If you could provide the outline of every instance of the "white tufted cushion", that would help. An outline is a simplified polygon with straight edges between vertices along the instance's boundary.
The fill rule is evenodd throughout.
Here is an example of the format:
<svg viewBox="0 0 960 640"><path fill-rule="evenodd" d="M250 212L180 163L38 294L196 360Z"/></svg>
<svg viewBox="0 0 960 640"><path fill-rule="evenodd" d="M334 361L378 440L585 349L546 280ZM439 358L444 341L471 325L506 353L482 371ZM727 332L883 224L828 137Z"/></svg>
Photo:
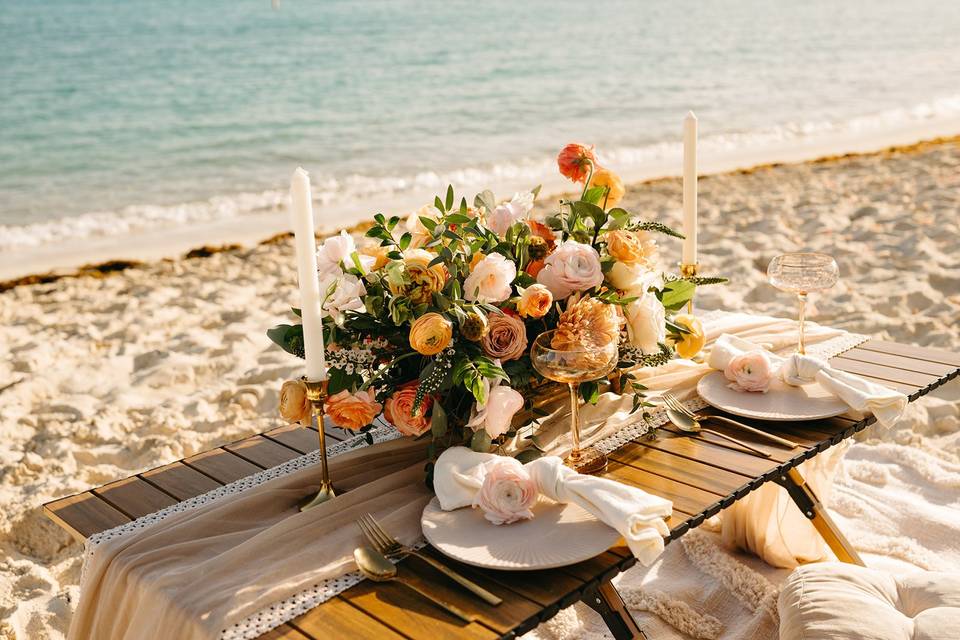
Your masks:
<svg viewBox="0 0 960 640"><path fill-rule="evenodd" d="M960 640L960 574L940 572L919 572L897 577L883 572L845 563L829 562L801 566L788 577L783 586L778 602L781 640Z"/></svg>

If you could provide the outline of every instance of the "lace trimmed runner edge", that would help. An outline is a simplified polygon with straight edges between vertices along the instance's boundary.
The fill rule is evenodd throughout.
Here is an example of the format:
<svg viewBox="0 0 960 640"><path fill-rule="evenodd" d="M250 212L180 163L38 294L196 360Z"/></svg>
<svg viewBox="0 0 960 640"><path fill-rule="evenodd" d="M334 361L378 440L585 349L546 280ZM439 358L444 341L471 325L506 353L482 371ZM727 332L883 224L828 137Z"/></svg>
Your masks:
<svg viewBox="0 0 960 640"><path fill-rule="evenodd" d="M158 524L171 515L188 511L259 485L276 478L319 463L319 451L314 451L265 470L105 531L90 536L85 544L83 571L97 546L107 541ZM312 587L271 605L223 630L220 640L251 640L323 603L365 579L359 572L350 572L341 576L322 580ZM649 411L649 420L639 416L636 421L626 424L617 432L592 445L608 454L632 439L641 438L668 421L664 409L656 408ZM860 334L846 333L808 347L808 353L826 358L832 357L865 342L870 337ZM333 457L367 445L364 434L326 448L328 457ZM385 424L369 432L375 444L399 438L401 434L391 426ZM701 399L697 398L684 403L692 410L698 410L708 406ZM710 312L706 317L725 312ZM422 542L415 546L421 548L426 543Z"/></svg>

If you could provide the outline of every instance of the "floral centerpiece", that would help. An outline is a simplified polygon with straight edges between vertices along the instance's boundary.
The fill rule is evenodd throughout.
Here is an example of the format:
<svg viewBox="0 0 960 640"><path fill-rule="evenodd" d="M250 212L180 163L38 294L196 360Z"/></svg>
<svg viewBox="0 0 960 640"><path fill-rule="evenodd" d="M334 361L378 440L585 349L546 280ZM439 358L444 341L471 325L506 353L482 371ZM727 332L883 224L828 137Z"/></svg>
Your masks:
<svg viewBox="0 0 960 640"><path fill-rule="evenodd" d="M593 148L570 143L557 156L560 173L583 187L577 200L561 200L557 211L539 220L531 216L540 187L499 202L489 190L458 202L451 187L432 204L403 218L377 215L361 246L347 232L325 239L318 254L329 376L329 398L324 409L335 426L366 433L379 415L406 436L431 438L431 458L449 446L466 445L478 451L508 450L498 446L519 433L513 417L524 408L531 409L537 391L548 384L531 365L529 351L536 336L556 328L553 346L588 345L593 341L619 341L620 356L613 391L633 394L633 411L648 405L631 372L640 366L660 366L676 356L693 357L703 344L703 331L697 318L677 312L692 299L697 285L724 281L720 278L684 278L659 270L657 235L683 237L669 227L618 206L625 194L621 178L598 162ZM289 381L281 392L281 414L291 422L310 419L302 382ZM276 326L268 332L271 339L293 355L304 356L302 327L297 324ZM601 390L599 382L580 385L584 400L595 402ZM518 428L536 432L536 419Z"/></svg>

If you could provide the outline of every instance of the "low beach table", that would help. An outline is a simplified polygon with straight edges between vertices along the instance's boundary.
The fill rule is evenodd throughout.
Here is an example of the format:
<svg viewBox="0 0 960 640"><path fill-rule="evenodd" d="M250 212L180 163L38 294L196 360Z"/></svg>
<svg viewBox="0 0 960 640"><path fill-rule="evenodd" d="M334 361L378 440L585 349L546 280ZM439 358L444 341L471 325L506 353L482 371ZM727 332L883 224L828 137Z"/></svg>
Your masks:
<svg viewBox="0 0 960 640"><path fill-rule="evenodd" d="M493 571L466 566L444 557L428 546L426 550L504 599L498 607L488 606L415 556L403 561L403 574L430 593L476 615L476 621L466 624L399 584L364 581L310 611L260 637L271 640L328 640L332 638L382 639L405 638L429 640L451 637L486 639L517 637L580 600L599 612L616 638L644 638L609 580L636 563L626 547L615 547L588 561L559 569L524 572ZM860 563L859 557L830 519L795 467L874 423L873 417L861 420L839 417L804 423L751 423L792 439L800 446L790 451L740 430L711 425L770 454L769 458L752 454L710 434L684 435L669 424L659 429L655 438L633 440L611 454L610 463L604 475L674 501L668 543L767 482L782 484L841 560ZM45 513L79 540L317 449L318 433L303 427L281 427L195 456L44 505ZM829 360L832 366L902 391L913 401L960 374L960 354L876 340L870 340ZM339 441L344 435L335 431L328 436Z"/></svg>

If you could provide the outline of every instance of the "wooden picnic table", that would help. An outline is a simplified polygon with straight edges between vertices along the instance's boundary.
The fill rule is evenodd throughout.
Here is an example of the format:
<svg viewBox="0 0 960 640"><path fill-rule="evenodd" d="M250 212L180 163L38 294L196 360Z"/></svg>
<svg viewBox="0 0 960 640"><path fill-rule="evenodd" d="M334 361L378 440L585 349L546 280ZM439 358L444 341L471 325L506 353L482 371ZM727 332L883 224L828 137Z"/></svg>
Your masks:
<svg viewBox="0 0 960 640"><path fill-rule="evenodd" d="M504 599L500 606L490 607L417 558L403 560L403 573L427 591L477 616L477 622L463 623L401 585L365 581L261 637L268 640L327 640L331 638L386 639L395 638L426 639L458 637L482 639L512 638L529 631L561 610L581 600L599 612L617 638L644 637L609 580L636 563L625 547L615 547L590 560L559 569L524 572L493 571L466 566L444 557L444 561ZM842 561L859 562L859 557L832 522L795 467L870 425L875 420L840 417L803 423L766 423L744 420L796 441L800 448L788 450L742 431L711 423L712 427L746 441L769 454L770 458L752 454L710 434L687 435L668 425L659 429L655 438L630 441L612 454L604 475L674 501L668 543L768 481L783 485ZM46 514L80 540L317 449L319 434L307 428L285 426L72 496L44 504ZM960 374L960 354L872 339L829 360L833 366L905 392L912 401ZM335 440L343 440L342 431L328 433Z"/></svg>

